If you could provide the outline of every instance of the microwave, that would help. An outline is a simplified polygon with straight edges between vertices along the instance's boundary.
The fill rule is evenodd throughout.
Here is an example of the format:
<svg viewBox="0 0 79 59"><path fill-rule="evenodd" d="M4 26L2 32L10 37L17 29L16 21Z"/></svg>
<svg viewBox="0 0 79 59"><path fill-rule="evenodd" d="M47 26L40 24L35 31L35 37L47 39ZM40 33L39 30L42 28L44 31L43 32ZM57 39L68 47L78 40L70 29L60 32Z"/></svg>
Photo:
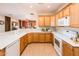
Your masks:
<svg viewBox="0 0 79 59"><path fill-rule="evenodd" d="M70 23L69 16L65 16L67 17L64 17L58 20L58 26L70 26Z"/></svg>

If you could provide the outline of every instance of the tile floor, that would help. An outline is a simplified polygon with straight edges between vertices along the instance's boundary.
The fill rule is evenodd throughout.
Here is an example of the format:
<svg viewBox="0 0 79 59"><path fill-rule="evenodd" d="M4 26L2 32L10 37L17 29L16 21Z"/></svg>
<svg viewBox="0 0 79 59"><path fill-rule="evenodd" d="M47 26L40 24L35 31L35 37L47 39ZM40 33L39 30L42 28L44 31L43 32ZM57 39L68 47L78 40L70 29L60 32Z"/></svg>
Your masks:
<svg viewBox="0 0 79 59"><path fill-rule="evenodd" d="M21 56L56 56L56 53L54 47L53 48L52 44L48 43L31 43L33 44L29 44L25 49Z"/></svg>

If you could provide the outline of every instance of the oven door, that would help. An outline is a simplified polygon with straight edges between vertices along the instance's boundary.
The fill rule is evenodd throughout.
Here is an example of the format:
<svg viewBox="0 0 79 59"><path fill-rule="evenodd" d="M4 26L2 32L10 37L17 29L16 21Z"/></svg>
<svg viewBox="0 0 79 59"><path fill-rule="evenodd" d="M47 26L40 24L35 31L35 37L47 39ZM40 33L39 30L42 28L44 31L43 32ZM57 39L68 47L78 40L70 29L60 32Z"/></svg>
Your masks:
<svg viewBox="0 0 79 59"><path fill-rule="evenodd" d="M59 49L60 47L60 41L55 38L55 44L56 44Z"/></svg>
<svg viewBox="0 0 79 59"><path fill-rule="evenodd" d="M56 37L54 41L54 47L56 51L58 54L59 55L61 56L62 54L62 40Z"/></svg>

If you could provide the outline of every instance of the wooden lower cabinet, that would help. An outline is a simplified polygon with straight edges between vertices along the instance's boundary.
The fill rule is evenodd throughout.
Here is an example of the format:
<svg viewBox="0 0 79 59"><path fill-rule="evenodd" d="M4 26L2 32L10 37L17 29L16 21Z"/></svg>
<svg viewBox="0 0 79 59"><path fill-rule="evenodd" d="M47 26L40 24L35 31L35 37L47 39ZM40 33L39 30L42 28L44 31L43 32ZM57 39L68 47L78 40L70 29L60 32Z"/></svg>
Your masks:
<svg viewBox="0 0 79 59"><path fill-rule="evenodd" d="M33 36L33 42L39 42L40 41L39 38L39 34L38 33L34 33Z"/></svg>
<svg viewBox="0 0 79 59"><path fill-rule="evenodd" d="M0 56L5 56L5 49L1 50L0 51Z"/></svg>
<svg viewBox="0 0 79 59"><path fill-rule="evenodd" d="M63 56L73 56L73 47L69 44L64 41L63 42Z"/></svg>
<svg viewBox="0 0 79 59"><path fill-rule="evenodd" d="M28 38L27 33L24 37L24 39L25 47L28 43Z"/></svg>
<svg viewBox="0 0 79 59"><path fill-rule="evenodd" d="M28 43L39 42L39 43L44 42L51 42L51 44L53 39L51 38L53 38L52 35L52 33L29 33L28 36Z"/></svg>
<svg viewBox="0 0 79 59"><path fill-rule="evenodd" d="M45 42L49 42L52 43L53 41L53 37L52 33L46 33L45 36Z"/></svg>
<svg viewBox="0 0 79 59"><path fill-rule="evenodd" d="M63 56L79 56L79 47L74 47L68 43L64 41L61 43L63 43L62 47L64 48L62 48Z"/></svg>
<svg viewBox="0 0 79 59"><path fill-rule="evenodd" d="M33 41L33 33L29 33L27 34L28 36L28 43L32 43Z"/></svg>
<svg viewBox="0 0 79 59"><path fill-rule="evenodd" d="M72 48L74 49L74 56L79 56L79 47Z"/></svg>
<svg viewBox="0 0 79 59"><path fill-rule="evenodd" d="M20 55L23 51L25 46L24 40L25 42L24 37L24 36L20 38Z"/></svg>
<svg viewBox="0 0 79 59"><path fill-rule="evenodd" d="M53 38L52 40L53 36L52 38L52 33L38 33L40 32L36 33L35 32L33 33L29 33L20 38L20 55L21 55L27 45L27 44L32 43L53 43Z"/></svg>
<svg viewBox="0 0 79 59"><path fill-rule="evenodd" d="M27 34L25 35L24 36L20 38L20 53L21 55L24 49L28 43L28 38Z"/></svg>
<svg viewBox="0 0 79 59"><path fill-rule="evenodd" d="M39 42L45 42L45 33L40 33L38 34L39 36Z"/></svg>

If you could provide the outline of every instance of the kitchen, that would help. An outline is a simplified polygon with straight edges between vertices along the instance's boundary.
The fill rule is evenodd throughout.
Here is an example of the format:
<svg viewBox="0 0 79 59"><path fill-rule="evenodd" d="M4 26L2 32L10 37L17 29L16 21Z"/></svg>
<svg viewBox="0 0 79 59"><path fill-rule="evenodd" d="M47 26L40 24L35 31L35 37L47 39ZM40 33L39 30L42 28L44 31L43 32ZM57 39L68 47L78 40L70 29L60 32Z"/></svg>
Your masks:
<svg viewBox="0 0 79 59"><path fill-rule="evenodd" d="M0 19L0 56L31 56L29 55L34 56L38 56L36 55L41 56L39 55L44 56L79 56L79 15L78 17L79 4L77 3L13 3L15 4L9 3L11 4L6 3L2 3L1 5L0 3L0 16L1 14ZM32 48L27 48L31 45L35 45L34 47L32 46L30 47ZM48 46L51 45L51 47ZM51 52L52 51L54 52ZM31 53L33 54L30 54Z"/></svg>

